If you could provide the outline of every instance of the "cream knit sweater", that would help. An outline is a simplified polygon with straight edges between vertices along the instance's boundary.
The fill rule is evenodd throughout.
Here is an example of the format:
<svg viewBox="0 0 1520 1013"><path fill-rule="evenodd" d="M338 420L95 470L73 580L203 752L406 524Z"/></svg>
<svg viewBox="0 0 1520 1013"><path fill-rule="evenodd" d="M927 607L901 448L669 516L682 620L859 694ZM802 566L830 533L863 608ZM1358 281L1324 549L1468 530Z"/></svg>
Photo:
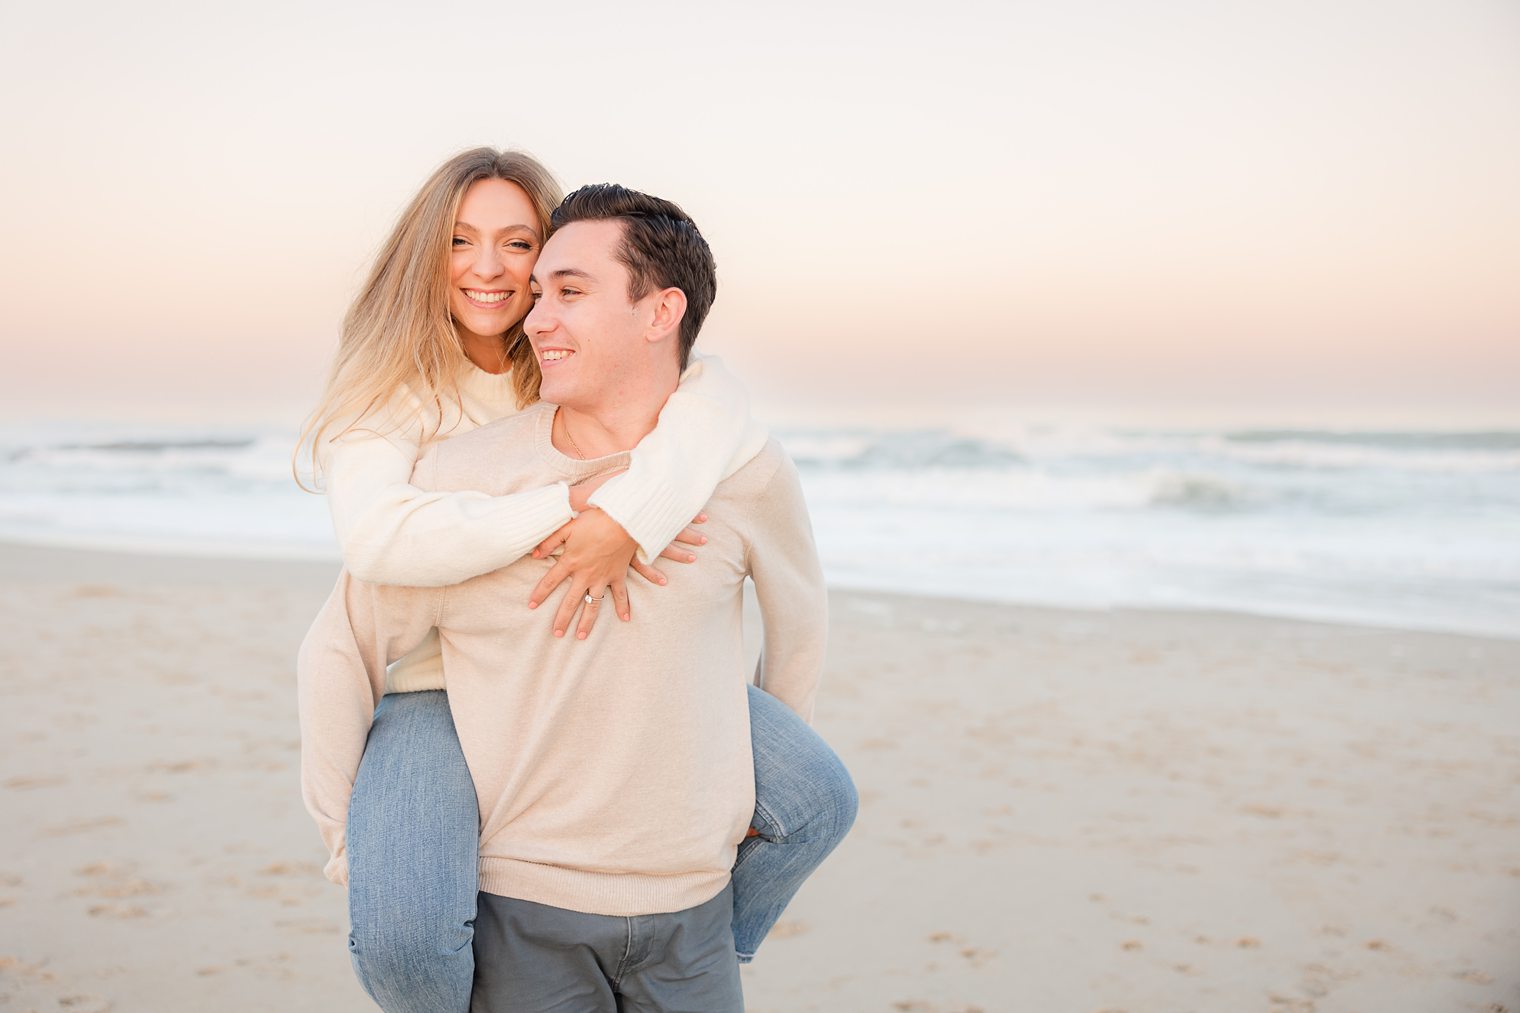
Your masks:
<svg viewBox="0 0 1520 1013"><path fill-rule="evenodd" d="M478 795L482 818L480 887L488 892L590 913L626 915L682 910L708 900L722 889L753 811L753 780L742 642L742 588L752 575L765 629L761 685L808 719L823 663L826 634L826 593L794 465L773 440L757 456L719 484L708 506L707 543L697 565L671 568L666 588L630 581L634 623L603 617L585 641L553 637L543 615L522 603L549 563L529 558L445 589L371 585L344 573L301 647L299 666L303 796L330 851L329 878L346 881L344 830L351 791L387 664L411 649L435 626L440 633L452 712ZM581 462L557 452L550 437L555 407L539 404L524 413L429 448L412 480L420 490L475 489L494 496L584 478L626 464L627 454Z"/></svg>
<svg viewBox="0 0 1520 1013"><path fill-rule="evenodd" d="M444 587L514 562L572 517L565 482L493 496L479 490L423 491L410 484L414 467L429 442L463 434L518 412L510 374L489 374L466 362L457 378L458 400L436 408L405 388L386 407L321 449L328 500L345 563L352 575L373 583ZM659 554L701 509L717 482L752 458L766 442L765 431L750 419L746 392L716 357L695 355L662 411L658 426L629 455L628 471L604 484L590 500L630 532L646 562ZM387 693L446 688L437 638L431 635L390 668Z"/></svg>

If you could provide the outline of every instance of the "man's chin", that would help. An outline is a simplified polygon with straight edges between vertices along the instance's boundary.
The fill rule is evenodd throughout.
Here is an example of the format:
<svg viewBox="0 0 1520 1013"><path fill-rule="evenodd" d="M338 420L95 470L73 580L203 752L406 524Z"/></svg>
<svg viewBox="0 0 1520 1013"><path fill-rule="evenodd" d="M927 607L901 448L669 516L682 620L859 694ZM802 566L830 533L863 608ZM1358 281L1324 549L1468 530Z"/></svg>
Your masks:
<svg viewBox="0 0 1520 1013"><path fill-rule="evenodd" d="M564 406L567 398L574 400L574 392L568 384L545 381L541 383L539 395L541 400L558 405Z"/></svg>

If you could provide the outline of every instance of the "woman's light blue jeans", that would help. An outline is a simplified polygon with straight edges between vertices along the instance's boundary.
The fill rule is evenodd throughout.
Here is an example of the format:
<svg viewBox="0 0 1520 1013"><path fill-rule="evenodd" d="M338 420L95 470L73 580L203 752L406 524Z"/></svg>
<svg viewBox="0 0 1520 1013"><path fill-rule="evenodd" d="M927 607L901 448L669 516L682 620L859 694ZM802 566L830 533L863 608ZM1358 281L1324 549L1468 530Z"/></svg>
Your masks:
<svg viewBox="0 0 1520 1013"><path fill-rule="evenodd" d="M386 695L377 708L352 797L347 832L349 866L350 952L360 983L386 1013L467 1013L474 973L473 930L476 913L479 825L476 795L443 690ZM740 844L732 876L734 904L733 930L739 961L748 962L801 884L835 847L853 824L858 803L854 785L837 756L807 724L781 702L751 685L749 695L756 789L755 836Z"/></svg>

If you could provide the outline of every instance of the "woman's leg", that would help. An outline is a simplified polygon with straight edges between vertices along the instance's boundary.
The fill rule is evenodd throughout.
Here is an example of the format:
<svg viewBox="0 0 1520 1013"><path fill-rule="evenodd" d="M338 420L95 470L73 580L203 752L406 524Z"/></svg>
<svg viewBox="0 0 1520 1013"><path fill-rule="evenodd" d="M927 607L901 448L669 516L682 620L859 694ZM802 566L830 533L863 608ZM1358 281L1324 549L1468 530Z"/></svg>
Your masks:
<svg viewBox="0 0 1520 1013"><path fill-rule="evenodd" d="M365 990L386 1013L467 1013L475 967L472 948L477 890L479 829L477 798L443 690L386 695L377 708L352 796L347 831L351 932L348 944L356 973Z"/></svg>
<svg viewBox="0 0 1520 1013"><path fill-rule="evenodd" d="M803 882L846 835L855 818L858 802L854 785L840 760L820 737L786 705L753 686L748 687L756 785L756 811L752 826L760 833L740 844L733 874L735 946L741 963L749 963L759 945Z"/></svg>

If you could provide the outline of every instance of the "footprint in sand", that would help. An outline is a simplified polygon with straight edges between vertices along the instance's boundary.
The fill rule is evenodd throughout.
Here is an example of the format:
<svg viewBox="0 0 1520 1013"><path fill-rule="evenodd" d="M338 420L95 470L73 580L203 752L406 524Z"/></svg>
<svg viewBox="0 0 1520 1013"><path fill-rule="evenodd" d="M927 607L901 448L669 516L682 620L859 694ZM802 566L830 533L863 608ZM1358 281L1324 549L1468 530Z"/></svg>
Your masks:
<svg viewBox="0 0 1520 1013"><path fill-rule="evenodd" d="M342 930L339 924L329 919L317 918L282 919L274 924L279 928L302 934L322 936L338 935Z"/></svg>
<svg viewBox="0 0 1520 1013"><path fill-rule="evenodd" d="M57 1008L75 1013L107 1013L112 1003L98 996L73 993L58 996L58 976L46 969L47 960L32 964L14 957L0 957L0 984L19 984L25 995L15 996L0 992L0 1004L10 1005L11 999L19 998L32 1010L43 1008ZM56 1004L48 1000L56 995Z"/></svg>
<svg viewBox="0 0 1520 1013"><path fill-rule="evenodd" d="M197 760L180 760L182 761L162 762L151 764L147 769L152 772L175 773L175 774L192 772L214 765L211 761Z"/></svg>
<svg viewBox="0 0 1520 1013"><path fill-rule="evenodd" d="M940 931L930 934L927 938L932 943L953 945L961 957L970 962L973 967L978 967L982 966L996 957L998 951L983 948L968 944L966 940L957 934L946 931Z"/></svg>
<svg viewBox="0 0 1520 1013"><path fill-rule="evenodd" d="M774 925L768 934L768 938L789 938L804 935L811 929L808 923L798 920L781 920Z"/></svg>
<svg viewBox="0 0 1520 1013"><path fill-rule="evenodd" d="M278 862L272 863L258 870L258 875L271 876L294 876L304 880L322 876L322 867L314 863L298 862Z"/></svg>
<svg viewBox="0 0 1520 1013"><path fill-rule="evenodd" d="M87 881L72 892L75 896L92 898L112 902L157 895L163 892L163 887L134 874L134 867L110 862L98 862L75 869L75 875ZM137 904L123 903L102 903L90 906L86 911L90 916L119 919L135 919L149 916L149 910Z"/></svg>
<svg viewBox="0 0 1520 1013"><path fill-rule="evenodd" d="M968 961L972 967L980 967L989 962L997 955L997 951L970 946L960 949L960 955Z"/></svg>
<svg viewBox="0 0 1520 1013"><path fill-rule="evenodd" d="M146 909L136 905L111 904L94 905L87 909L87 914L93 917L111 918L122 920L127 920L147 917L149 913Z"/></svg>
<svg viewBox="0 0 1520 1013"><path fill-rule="evenodd" d="M118 597L122 596L122 591L115 586L106 584L84 584L73 587L68 597L77 599L86 598L101 598Z"/></svg>
<svg viewBox="0 0 1520 1013"><path fill-rule="evenodd" d="M94 819L61 824L46 828L42 831L45 836L65 836L93 831L124 824L123 819L116 817L103 817Z"/></svg>
<svg viewBox="0 0 1520 1013"><path fill-rule="evenodd" d="M5 788L15 790L30 790L61 785L68 783L68 778L60 776L48 776L26 777L11 777L2 783Z"/></svg>

